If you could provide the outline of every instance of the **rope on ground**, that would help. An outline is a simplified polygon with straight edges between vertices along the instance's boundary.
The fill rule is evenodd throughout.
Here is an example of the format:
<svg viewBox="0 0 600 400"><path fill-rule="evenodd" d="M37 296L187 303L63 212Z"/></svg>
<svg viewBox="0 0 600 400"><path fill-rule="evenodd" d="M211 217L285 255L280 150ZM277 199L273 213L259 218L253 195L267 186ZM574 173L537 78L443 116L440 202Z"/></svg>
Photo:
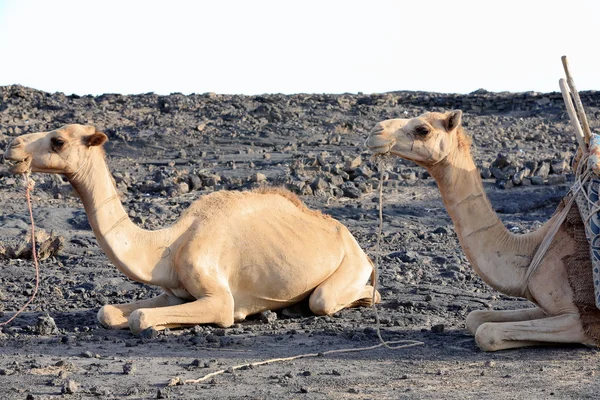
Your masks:
<svg viewBox="0 0 600 400"><path fill-rule="evenodd" d="M29 173L23 174L24 180L24 185L26 188L26 198L29 212L31 227L31 234L32 256L35 268L36 277L36 281L33 293L29 299L10 319L0 324L0 326L5 326L11 322L21 313L22 313L35 298L39 287L39 268L37 256L35 234L35 227L30 194L36 184L30 177Z"/></svg>
<svg viewBox="0 0 600 400"><path fill-rule="evenodd" d="M385 344L381 343L376 345L358 348L350 348L330 350L324 352L303 354L289 357L276 358L250 363L240 364L229 368L216 371L207 374L200 378L196 379L181 380L180 378L173 378L168 384L168 386L172 386L186 384L197 384L205 381L215 376L241 369L250 369L254 367L278 362L289 361L305 358L325 356L333 354L357 352L371 350L381 347ZM407 348L421 345L424 343L410 340L401 340L399 341L387 342L392 344L407 343L403 345L394 347L394 349Z"/></svg>

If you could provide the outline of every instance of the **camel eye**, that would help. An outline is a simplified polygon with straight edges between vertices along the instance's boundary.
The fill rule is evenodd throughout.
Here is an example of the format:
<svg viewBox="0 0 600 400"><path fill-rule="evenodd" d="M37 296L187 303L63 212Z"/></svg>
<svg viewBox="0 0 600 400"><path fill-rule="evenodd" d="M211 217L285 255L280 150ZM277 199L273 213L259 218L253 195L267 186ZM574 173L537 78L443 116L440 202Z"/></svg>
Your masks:
<svg viewBox="0 0 600 400"><path fill-rule="evenodd" d="M417 136L424 137L428 135L430 131L428 127L424 125L420 125L422 126L417 126L414 131Z"/></svg>
<svg viewBox="0 0 600 400"><path fill-rule="evenodd" d="M52 148L55 150L60 150L63 146L65 143L65 141L63 139L59 138L52 138L51 141Z"/></svg>

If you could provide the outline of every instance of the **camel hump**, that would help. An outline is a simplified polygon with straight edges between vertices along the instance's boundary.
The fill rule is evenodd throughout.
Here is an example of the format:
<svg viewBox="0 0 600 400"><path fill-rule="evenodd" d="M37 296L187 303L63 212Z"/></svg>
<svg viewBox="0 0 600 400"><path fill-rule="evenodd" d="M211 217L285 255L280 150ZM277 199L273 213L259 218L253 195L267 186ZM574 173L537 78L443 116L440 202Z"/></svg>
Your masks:
<svg viewBox="0 0 600 400"><path fill-rule="evenodd" d="M321 211L309 209L304 203L297 195L286 189L282 187L272 187L264 186L252 190L253 193L262 194L271 194L278 195L288 200L303 212L326 219L331 220L335 220L328 215L324 214Z"/></svg>

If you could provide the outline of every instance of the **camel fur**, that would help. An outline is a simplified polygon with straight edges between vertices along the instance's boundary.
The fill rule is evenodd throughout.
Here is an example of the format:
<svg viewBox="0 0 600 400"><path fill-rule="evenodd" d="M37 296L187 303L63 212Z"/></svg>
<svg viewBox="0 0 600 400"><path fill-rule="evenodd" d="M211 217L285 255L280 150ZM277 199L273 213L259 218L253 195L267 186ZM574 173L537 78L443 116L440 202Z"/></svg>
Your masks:
<svg viewBox="0 0 600 400"><path fill-rule="evenodd" d="M582 221L562 224L540 265L526 283L525 276L533 256L550 228L557 214L535 232L519 235L508 231L495 213L484 191L480 174L470 154L471 140L465 134L461 125L462 111L455 110L444 113L429 112L413 119L391 119L380 122L372 130L366 144L374 154L389 154L411 160L427 169L438 185L443 201L455 227L460 243L476 273L490 286L507 295L527 298L538 307L528 309L501 311L474 310L468 315L466 324L481 349L489 351L556 343L578 343L596 347L600 342L600 312L588 305L593 303L593 288L581 291L581 282L593 282L589 254L576 238L584 235ZM582 257L588 262L584 268L580 262ZM574 270L573 264L582 268ZM570 215L571 222L577 219Z"/></svg>
<svg viewBox="0 0 600 400"><path fill-rule="evenodd" d="M283 308L309 297L309 308L317 315L333 314L342 308L372 304L373 286L366 284L373 272L372 263L345 226L320 212L310 210L293 194L281 189L264 189L251 192L219 191L202 197L191 205L174 225L160 230L148 231L135 226L122 206L106 162L103 146L108 137L93 127L73 124L48 132L31 133L17 137L9 145L3 157L12 173L39 172L65 175L81 198L94 233L101 248L116 267L132 280L162 287L164 293L157 297L128 304L105 305L99 310L98 319L103 326L116 329L129 328L135 335L148 328L160 329L211 323L227 327L251 314Z"/></svg>

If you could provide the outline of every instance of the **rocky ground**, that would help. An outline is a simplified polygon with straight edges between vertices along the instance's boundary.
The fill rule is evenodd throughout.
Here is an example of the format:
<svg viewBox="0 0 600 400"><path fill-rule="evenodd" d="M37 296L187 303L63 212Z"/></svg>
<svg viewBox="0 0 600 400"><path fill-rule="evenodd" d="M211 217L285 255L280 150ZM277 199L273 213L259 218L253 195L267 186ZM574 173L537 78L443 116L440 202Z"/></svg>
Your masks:
<svg viewBox="0 0 600 400"><path fill-rule="evenodd" d="M98 247L80 203L60 176L38 175L33 200L36 225L60 237L41 263L40 293L28 310L0 332L0 399L85 398L304 398L308 399L417 398L428 399L597 398L600 352L579 346L524 349L483 354L465 328L466 315L474 309L510 309L528 307L527 301L504 296L486 286L473 272L462 252L434 182L422 168L397 159L384 171L384 227L380 271L382 335L388 340L419 340L424 345L400 350L377 349L364 352L335 354L231 371L198 384L166 386L173 378L193 379L217 370L264 359L377 345L373 310L364 308L344 310L331 317L316 317L297 309L257 316L227 329L205 326L134 336L127 331L109 331L97 326L96 313L102 304L127 302L156 295L159 289L134 282L119 274ZM237 96L213 94L66 96L60 93L50 94L18 86L0 87L0 150L18 134L52 129L67 123L94 124L111 138L106 146L110 166L131 219L149 230L171 224L194 199L216 190L245 190L261 185L282 185L299 194L306 203L336 218L349 227L365 250L375 258L379 172L362 143L372 126L380 120L454 108L464 109L463 124L474 140L473 153L494 208L512 232L529 232L548 219L574 179L569 166L576 145L559 93L489 93L482 90L466 95L401 92L371 95L289 95ZM18 179L0 168L0 314L5 321L28 299L34 288L34 269L21 242L29 226L23 190ZM600 93L582 93L592 129L600 131Z"/></svg>

